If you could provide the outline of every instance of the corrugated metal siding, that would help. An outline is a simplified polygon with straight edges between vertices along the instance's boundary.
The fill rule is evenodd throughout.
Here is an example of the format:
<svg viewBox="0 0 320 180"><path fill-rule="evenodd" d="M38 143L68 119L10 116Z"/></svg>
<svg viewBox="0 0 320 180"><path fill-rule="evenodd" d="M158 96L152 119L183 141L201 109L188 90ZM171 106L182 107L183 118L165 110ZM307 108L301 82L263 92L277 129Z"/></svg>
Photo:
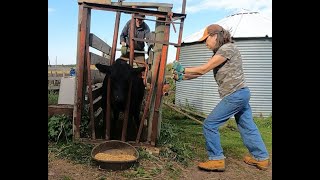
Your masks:
<svg viewBox="0 0 320 180"><path fill-rule="evenodd" d="M235 41L235 43L241 52L243 60L243 65L246 81L251 91L251 96L250 103L254 116L270 116L272 113L272 39L268 38L269 39L247 39L243 40L239 39ZM220 100L221 100L218 93L217 86L213 76L213 72L211 71L199 78L186 81L177 82L176 87L176 104L183 105L187 103L195 108L199 111L208 115ZM190 66L194 66L202 64L213 55L212 51L209 51L204 44L194 44L181 47L180 61L185 67Z"/></svg>

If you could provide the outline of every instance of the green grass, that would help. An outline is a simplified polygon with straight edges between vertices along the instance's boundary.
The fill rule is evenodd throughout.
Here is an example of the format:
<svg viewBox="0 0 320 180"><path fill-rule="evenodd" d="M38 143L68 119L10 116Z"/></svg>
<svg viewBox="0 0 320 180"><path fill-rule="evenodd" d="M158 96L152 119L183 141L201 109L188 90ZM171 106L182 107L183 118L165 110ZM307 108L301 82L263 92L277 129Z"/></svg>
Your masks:
<svg viewBox="0 0 320 180"><path fill-rule="evenodd" d="M168 108L169 107L164 107L163 120L163 124L167 123L174 127L172 134L176 134L178 139L173 146L178 146L182 143L192 145L193 148L189 149L194 153L190 157L191 159L206 160L207 158L207 153L205 149L205 140L203 136L203 130L202 125L180 114L175 111ZM241 138L239 133L234 119L231 119L220 128L221 145L224 151L224 155L228 157L232 157L237 159L241 159L244 155L248 153L247 149L244 145ZM254 120L258 127L266 146L269 153L272 154L272 116L267 118L255 118ZM175 138L170 137L174 140Z"/></svg>
<svg viewBox="0 0 320 180"><path fill-rule="evenodd" d="M157 145L160 149L160 158L151 155L143 149L139 148L140 160L144 161L155 162L162 164L162 167L150 167L138 166L123 172L122 176L129 178L137 178L152 179L152 177L156 177L160 174L164 174L171 179L176 179L182 171L173 164L178 163L186 167L193 164L193 160L204 161L202 160L207 160L207 153L205 149L205 140L203 136L203 132L202 125L170 109L166 106L163 106L163 114L161 126L161 133ZM244 155L248 153L246 148L243 144L234 119L231 119L220 128L221 143L225 156L234 158L240 160ZM51 142L48 146L48 151L53 153L60 158L66 158L78 163L87 164L92 164L90 155L93 145L89 145L80 143L72 143L62 142ZM266 118L256 118L254 119L261 133L270 155L272 155L272 117Z"/></svg>
<svg viewBox="0 0 320 180"><path fill-rule="evenodd" d="M91 158L91 152L94 146L95 145L81 143L79 142L74 142L68 143L64 142L60 142L58 143L49 143L48 148L48 152L53 152L58 157L71 160L77 163L84 164L88 164L88 165L92 163Z"/></svg>

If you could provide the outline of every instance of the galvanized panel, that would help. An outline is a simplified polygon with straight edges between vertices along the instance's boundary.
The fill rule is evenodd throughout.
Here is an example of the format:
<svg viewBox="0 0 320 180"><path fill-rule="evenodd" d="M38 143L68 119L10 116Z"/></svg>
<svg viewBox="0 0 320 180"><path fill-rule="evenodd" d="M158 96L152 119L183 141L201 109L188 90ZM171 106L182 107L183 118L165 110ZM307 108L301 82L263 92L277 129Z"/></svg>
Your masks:
<svg viewBox="0 0 320 180"><path fill-rule="evenodd" d="M243 60L243 67L246 80L251 92L251 96L250 103L254 116L268 116L272 115L272 38L267 38L265 39L236 39L235 42L241 53ZM176 96L175 103L181 105L185 105L187 104L208 115L221 99L219 97L217 85L214 79L212 71L211 71L201 77L196 79L176 83ZM183 66L196 66L204 63L214 54L204 46L206 44L194 44L181 47L180 61Z"/></svg>

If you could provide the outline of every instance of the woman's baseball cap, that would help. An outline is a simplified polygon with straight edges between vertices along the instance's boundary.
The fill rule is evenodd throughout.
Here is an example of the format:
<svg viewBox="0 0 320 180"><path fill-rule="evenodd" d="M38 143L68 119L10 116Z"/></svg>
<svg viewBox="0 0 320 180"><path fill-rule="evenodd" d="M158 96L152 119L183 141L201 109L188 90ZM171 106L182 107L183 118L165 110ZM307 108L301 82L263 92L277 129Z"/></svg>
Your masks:
<svg viewBox="0 0 320 180"><path fill-rule="evenodd" d="M203 36L196 42L201 42L207 39L208 36L214 34L218 33L222 31L223 31L223 29L220 25L216 24L212 24L212 25L207 26L203 34Z"/></svg>

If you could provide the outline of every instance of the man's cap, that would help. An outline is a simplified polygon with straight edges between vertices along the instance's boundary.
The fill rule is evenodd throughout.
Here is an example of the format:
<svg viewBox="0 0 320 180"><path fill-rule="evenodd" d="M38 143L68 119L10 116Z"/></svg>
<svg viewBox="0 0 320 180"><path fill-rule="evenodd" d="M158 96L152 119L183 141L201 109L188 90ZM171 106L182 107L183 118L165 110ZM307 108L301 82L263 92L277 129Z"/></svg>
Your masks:
<svg viewBox="0 0 320 180"><path fill-rule="evenodd" d="M143 14L136 14L136 16L135 14L136 18L140 19L145 18L145 15Z"/></svg>
<svg viewBox="0 0 320 180"><path fill-rule="evenodd" d="M212 25L207 26L203 34L203 36L196 42L201 42L205 40L206 40L206 38L210 35L218 33L222 31L223 29L220 25L216 24L212 24Z"/></svg>

